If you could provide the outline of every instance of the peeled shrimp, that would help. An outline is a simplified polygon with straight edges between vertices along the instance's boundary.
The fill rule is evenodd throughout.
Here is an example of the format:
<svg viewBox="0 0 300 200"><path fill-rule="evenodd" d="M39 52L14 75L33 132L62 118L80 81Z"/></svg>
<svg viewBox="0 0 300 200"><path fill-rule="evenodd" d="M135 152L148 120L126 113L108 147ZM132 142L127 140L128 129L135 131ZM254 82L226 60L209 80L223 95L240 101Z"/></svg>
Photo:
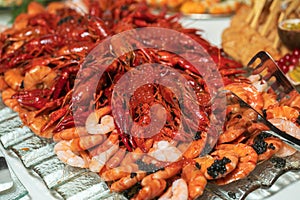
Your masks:
<svg viewBox="0 0 300 200"><path fill-rule="evenodd" d="M150 150L148 154L157 160L167 162L173 162L177 160L181 157L182 153L180 150L167 141L162 140L162 141L155 142L152 149Z"/></svg>
<svg viewBox="0 0 300 200"><path fill-rule="evenodd" d="M75 167L86 168L88 167L89 161L88 155L84 152L76 152L72 151L71 145L71 141L70 141L63 140L59 142L54 146L54 151L59 159L63 162L67 164Z"/></svg>
<svg viewBox="0 0 300 200"><path fill-rule="evenodd" d="M169 188L158 200L188 200L188 188L187 184L185 180L181 178L182 179L179 179L175 180Z"/></svg>
<svg viewBox="0 0 300 200"><path fill-rule="evenodd" d="M107 114L111 112L111 108L109 106L102 108L95 111L90 114L86 120L85 126L89 134L105 134L110 132L114 130L115 128L114 120L112 116L108 115ZM99 125L99 120L101 117L100 123Z"/></svg>
<svg viewBox="0 0 300 200"><path fill-rule="evenodd" d="M269 119L270 122L279 129L299 139L300 139L300 128L294 123L288 120L276 118L272 119ZM283 143L281 148L275 155L279 157L284 157L292 155L296 152L296 149L285 143Z"/></svg>

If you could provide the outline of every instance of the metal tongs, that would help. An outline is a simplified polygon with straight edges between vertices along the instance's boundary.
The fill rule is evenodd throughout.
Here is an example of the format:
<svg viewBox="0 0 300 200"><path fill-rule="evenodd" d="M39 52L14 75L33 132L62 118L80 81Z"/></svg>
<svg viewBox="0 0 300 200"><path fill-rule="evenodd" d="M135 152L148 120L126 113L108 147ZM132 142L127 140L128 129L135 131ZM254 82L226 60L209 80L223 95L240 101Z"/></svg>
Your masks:
<svg viewBox="0 0 300 200"><path fill-rule="evenodd" d="M263 80L267 82L270 87L277 93L279 100L286 96L291 92L294 91L298 92L288 79L283 73L272 58L266 51L261 51L255 55L250 61L247 66L248 75L260 75ZM299 151L300 151L300 140L292 136L281 130L276 127L257 111L249 105L236 95L235 96L239 99L240 103L250 108L255 111L258 115L258 120L260 120L270 127L270 131L263 131L269 133L283 140L283 141ZM260 62L257 63L258 59Z"/></svg>

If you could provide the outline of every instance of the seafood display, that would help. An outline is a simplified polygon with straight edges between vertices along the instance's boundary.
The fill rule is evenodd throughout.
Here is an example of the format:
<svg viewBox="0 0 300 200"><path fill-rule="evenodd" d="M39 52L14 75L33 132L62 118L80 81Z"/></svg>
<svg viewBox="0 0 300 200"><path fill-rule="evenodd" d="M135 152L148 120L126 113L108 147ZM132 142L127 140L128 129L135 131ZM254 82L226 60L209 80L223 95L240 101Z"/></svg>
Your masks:
<svg viewBox="0 0 300 200"><path fill-rule="evenodd" d="M155 15L151 13L145 2L137 2L133 0L120 0L118 1L90 1L86 4L88 13L78 11L57 2L49 4L47 9L36 3L29 4L28 13L19 16L12 27L1 33L0 44L0 85L4 104L19 113L22 123L30 128L37 136L52 139L55 143L54 152L62 162L75 167L84 168L99 174L113 192L126 192L133 188L139 188L130 199L195 199L201 196L208 183L223 185L245 178L255 169L257 165L275 155L283 157L294 154L295 150L277 138L264 132L270 128L260 121L256 112L238 101L233 94L219 95L218 90L224 85L224 89L233 92L279 128L299 138L299 103L300 97L297 92L291 92L289 96L280 100L274 90L266 88L259 76L244 77L241 64L231 59L219 49L211 45L198 34L196 29L187 29L178 24L178 15L167 17L164 12ZM157 27L171 29L190 37L205 50L199 53L204 62L202 74L191 63L196 62L199 49L190 48L189 43L180 42L172 48L180 50L175 53L166 50L170 42L164 35L168 30L161 34L159 40L152 39L146 30L140 39L135 28ZM144 63L160 65L147 65L145 83L130 94L115 92L119 88L123 91L132 89L127 85L118 85L124 75L131 82L139 76L137 69ZM176 72L188 82L177 92L172 88L159 84L168 72L174 81ZM121 41L117 39L111 41L110 46L103 46L107 51L96 56L90 55L109 38L127 31L132 34ZM224 113L225 119L224 125L220 130L212 126L223 116L214 114L214 105L221 104L222 96L226 100L225 107L220 107L219 113ZM165 117L165 122L159 130L149 137L145 137L149 131L148 125ZM98 77L104 62L109 63L102 76ZM220 77L214 75L212 66L216 66ZM157 103L165 109L165 115L157 108ZM149 76L159 83L147 83ZM214 81L212 88L205 82L209 79ZM195 90L195 100L190 89ZM134 121L129 127L125 122ZM189 62L184 58L185 54L190 58ZM159 78L152 71L158 71ZM215 142L211 143L212 138L217 138ZM123 102L126 98L130 99L127 103ZM179 49L180 45L188 48ZM196 101L185 101L191 99Z"/></svg>

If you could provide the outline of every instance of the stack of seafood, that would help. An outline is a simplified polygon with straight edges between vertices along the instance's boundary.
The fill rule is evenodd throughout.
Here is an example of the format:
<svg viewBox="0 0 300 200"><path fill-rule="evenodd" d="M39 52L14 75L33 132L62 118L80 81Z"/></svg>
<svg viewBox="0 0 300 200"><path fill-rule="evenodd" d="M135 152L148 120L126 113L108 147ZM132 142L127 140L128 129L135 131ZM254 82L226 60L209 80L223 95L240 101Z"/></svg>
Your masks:
<svg viewBox="0 0 300 200"><path fill-rule="evenodd" d="M295 18L299 18L299 9L300 1L298 0L293 1L287 0L283 1L279 0L266 1L254 0L251 6L243 6L232 19L230 26L222 33L222 46L225 52L235 59L246 65L250 58L255 55L259 51L264 50L268 52L271 56L277 60L289 51L280 41L277 31L277 24L284 19ZM282 10L283 6L286 9Z"/></svg>
<svg viewBox="0 0 300 200"><path fill-rule="evenodd" d="M202 195L208 181L223 185L244 178L255 169L257 163L267 159L274 155L285 156L292 154L296 151L275 137L261 132L270 128L258 121L256 112L249 108L245 108L230 95L225 98L231 104L224 110L226 117L222 130L213 129L212 122L220 119L212 112L214 103L218 102L218 98L212 99L213 95L209 89L202 74L189 62L183 58L186 53L192 61L196 53L194 49L176 54L163 49L151 48L140 48L122 54L111 62L101 77L94 81L98 70L104 68L99 63L114 56L121 45L117 39L108 49L111 50L96 57L89 54L100 44L113 35L138 28L149 27L159 27L175 30L191 38L199 44L211 58L221 75L222 81L208 73L204 76L215 83L215 89L225 84L225 89L231 90L268 119L292 134L299 134L299 96L296 92L278 102L276 93L261 86L262 81L257 77L246 78L242 76L242 65L226 56L220 49L211 45L197 34L197 30L184 28L178 22L178 16L167 17L164 12L155 15L150 12L146 4L130 0L117 1L91 1L86 3L88 13L82 13L68 7L61 3L50 3L46 9L37 3L30 3L27 14L21 14L10 28L1 33L0 44L0 82L3 102L18 113L24 124L40 137L51 138L56 142L54 150L59 159L72 166L86 168L98 173L114 192L125 192L134 187L140 188L130 199L151 199L155 198L166 199L195 199ZM124 75L144 63L159 63L162 75L168 67L173 69L187 80L187 85L193 89L196 95L196 113L188 112L191 105L184 102L181 107L181 98L190 98L190 92L183 87L178 97L167 87L154 83L147 83L138 88L132 95L128 104L118 104L117 113L113 113L112 99L122 100L122 97L115 97L114 88ZM160 113L152 114L150 109L156 104L162 105L166 111L166 121L162 128L151 137L142 137L144 133L140 127L145 127L151 123L153 117L161 117ZM123 41L133 49L140 47L142 41L147 41L147 33L141 41L134 38ZM217 142L210 143L208 138L221 134ZM123 124L131 118L134 122L132 126L124 127ZM210 144L214 145L206 156L202 154ZM209 72L210 65L203 65L204 72ZM190 45L179 41L177 45ZM81 83L76 89L76 80ZM165 44L169 41L159 41Z"/></svg>

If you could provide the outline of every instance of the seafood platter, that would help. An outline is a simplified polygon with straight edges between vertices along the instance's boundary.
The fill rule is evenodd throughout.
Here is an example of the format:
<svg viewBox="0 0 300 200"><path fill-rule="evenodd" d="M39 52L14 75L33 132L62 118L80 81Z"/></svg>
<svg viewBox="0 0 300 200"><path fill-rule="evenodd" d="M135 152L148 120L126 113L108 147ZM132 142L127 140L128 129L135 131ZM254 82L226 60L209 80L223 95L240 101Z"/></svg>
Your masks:
<svg viewBox="0 0 300 200"><path fill-rule="evenodd" d="M0 116L0 135L1 149L10 157L18 158L30 173L41 180L54 199L130 199L134 200L167 199L225 199L266 198L257 189L268 189L281 177L286 177L291 182L299 181L300 155L300 95L297 89L300 64L300 50L287 48L283 45L273 27L279 19L297 17L300 1L284 1L285 10L278 10L281 1L251 1L250 5L240 5L229 26L222 34L222 48L214 46L202 37L198 29L183 27L180 22L180 14L171 15L165 10L154 14L146 1L126 0L111 0L103 1L88 0L80 2L52 2L45 6L33 1L28 6L27 12L19 15L11 26L0 33L0 87L1 93ZM15 184L11 191L0 192L0 199L23 199L29 196L28 192L12 173ZM245 28L249 34L241 42L244 48L237 42L236 35L243 35Z"/></svg>

